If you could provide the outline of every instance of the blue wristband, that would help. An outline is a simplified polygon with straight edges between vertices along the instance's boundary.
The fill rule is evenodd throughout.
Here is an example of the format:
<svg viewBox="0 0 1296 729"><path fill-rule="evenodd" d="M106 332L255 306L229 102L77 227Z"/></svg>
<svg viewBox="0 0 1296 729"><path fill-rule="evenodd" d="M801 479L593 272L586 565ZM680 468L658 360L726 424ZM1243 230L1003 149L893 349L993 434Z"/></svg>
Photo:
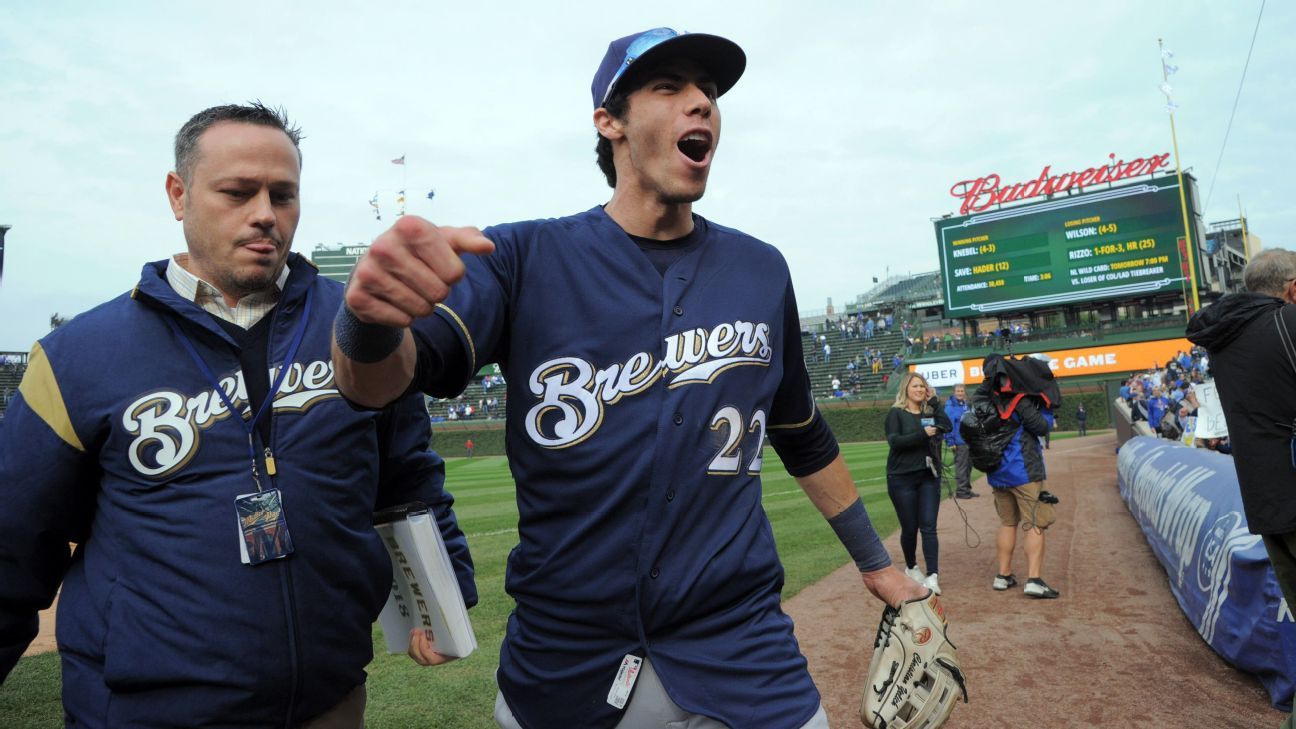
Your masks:
<svg viewBox="0 0 1296 729"><path fill-rule="evenodd" d="M335 319L334 337L340 351L351 360L364 364L375 363L385 359L398 349L404 337L405 329L363 322L343 302Z"/></svg>
<svg viewBox="0 0 1296 729"><path fill-rule="evenodd" d="M861 572L871 572L889 566L892 562L876 531L873 527L861 500L857 498L855 502L844 511L828 520L834 531Z"/></svg>

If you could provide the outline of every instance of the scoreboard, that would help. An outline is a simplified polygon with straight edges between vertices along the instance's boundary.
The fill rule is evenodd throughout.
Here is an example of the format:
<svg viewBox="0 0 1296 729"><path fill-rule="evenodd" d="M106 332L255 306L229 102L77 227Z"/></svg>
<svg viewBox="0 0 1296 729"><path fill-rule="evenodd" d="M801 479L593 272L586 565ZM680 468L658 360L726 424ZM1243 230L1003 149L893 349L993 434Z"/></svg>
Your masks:
<svg viewBox="0 0 1296 729"><path fill-rule="evenodd" d="M1181 290L1188 277L1183 249L1184 228L1178 184L1172 177L1148 182L1073 196L1057 196L1053 200L935 221L947 318L971 317L1000 312L1009 313L1069 303L1141 296Z"/></svg>
<svg viewBox="0 0 1296 729"><path fill-rule="evenodd" d="M341 282L346 283L356 263L368 249L369 245L347 245L330 249L318 248L311 253L311 260L318 267L321 276Z"/></svg>

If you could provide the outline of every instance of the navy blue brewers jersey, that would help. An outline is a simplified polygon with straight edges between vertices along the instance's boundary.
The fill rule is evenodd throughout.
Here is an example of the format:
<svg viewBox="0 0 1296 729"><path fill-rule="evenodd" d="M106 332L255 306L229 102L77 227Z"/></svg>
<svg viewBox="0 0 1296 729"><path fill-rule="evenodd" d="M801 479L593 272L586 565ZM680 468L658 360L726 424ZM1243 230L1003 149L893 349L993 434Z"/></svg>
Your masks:
<svg viewBox="0 0 1296 729"><path fill-rule="evenodd" d="M689 711L710 715L733 727L800 728L815 712L820 700L779 603L783 573L760 497L761 443L768 429L805 427L815 415L800 353L795 306L786 262L773 246L694 216L704 242L661 274L601 207L568 218L503 225L485 231L498 247L489 257L466 257L467 275L437 312L459 335L472 374L485 363L500 362L508 387L506 447L517 490L520 542L510 555L505 587L517 602L500 655L499 685L515 715L527 729L614 726L621 713L606 700L622 659L628 653L650 657L674 701ZM415 327L443 327L427 319Z"/></svg>

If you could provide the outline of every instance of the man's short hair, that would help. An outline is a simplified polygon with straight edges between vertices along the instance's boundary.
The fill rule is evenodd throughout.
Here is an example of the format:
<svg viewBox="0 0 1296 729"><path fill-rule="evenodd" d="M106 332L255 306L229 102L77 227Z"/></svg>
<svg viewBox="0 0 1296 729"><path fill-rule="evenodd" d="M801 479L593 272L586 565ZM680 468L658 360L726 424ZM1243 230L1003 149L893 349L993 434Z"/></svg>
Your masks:
<svg viewBox="0 0 1296 729"><path fill-rule="evenodd" d="M283 108L271 108L258 101L253 101L245 105L222 105L209 108L197 113L184 124L176 135L174 145L175 171L186 184L190 182L193 167L198 157L198 141L202 134L217 123L228 121L266 126L282 131L290 140L296 149L301 165L301 152L299 144L302 136L300 127L292 125Z"/></svg>
<svg viewBox="0 0 1296 729"><path fill-rule="evenodd" d="M1296 253L1278 248L1264 249L1255 255L1246 266L1243 273L1244 286L1250 292L1269 295L1281 298L1289 281L1296 279Z"/></svg>

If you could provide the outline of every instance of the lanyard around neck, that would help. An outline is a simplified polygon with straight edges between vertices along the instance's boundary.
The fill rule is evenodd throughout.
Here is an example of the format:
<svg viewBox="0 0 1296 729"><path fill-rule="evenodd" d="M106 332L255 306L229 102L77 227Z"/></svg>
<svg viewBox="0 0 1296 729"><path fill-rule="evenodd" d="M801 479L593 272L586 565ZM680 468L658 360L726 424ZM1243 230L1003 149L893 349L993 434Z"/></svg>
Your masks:
<svg viewBox="0 0 1296 729"><path fill-rule="evenodd" d="M202 358L189 338L171 317L167 316L163 319L176 335L194 362L207 379L225 406L248 436L249 455L252 462L253 477L259 492L261 487L256 465L255 448L253 444L256 425L269 410L276 394L281 386L297 354L310 318L314 287L307 289L301 320L286 353L284 360L260 407L249 420L240 416L230 397L221 386L219 380L208 365ZM274 475L272 463L267 463L268 475Z"/></svg>

